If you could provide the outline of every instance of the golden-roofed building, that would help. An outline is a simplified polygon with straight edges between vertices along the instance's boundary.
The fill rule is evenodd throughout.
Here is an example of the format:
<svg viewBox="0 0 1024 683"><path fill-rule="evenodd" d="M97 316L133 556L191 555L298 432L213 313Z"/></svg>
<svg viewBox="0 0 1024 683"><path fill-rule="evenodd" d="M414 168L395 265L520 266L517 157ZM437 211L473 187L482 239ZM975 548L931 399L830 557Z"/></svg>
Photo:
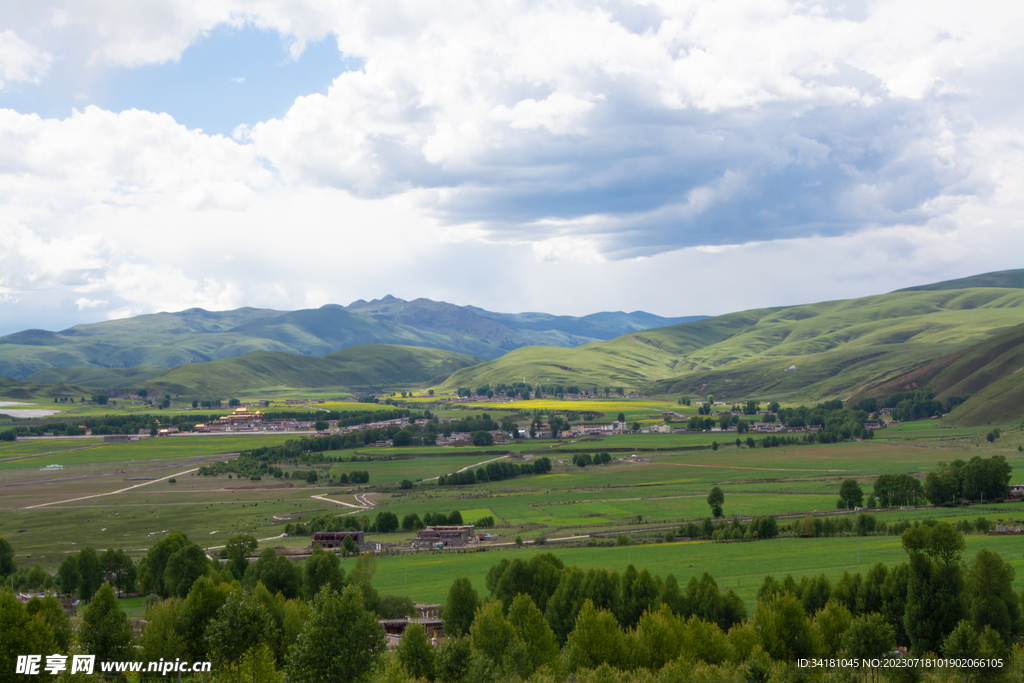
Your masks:
<svg viewBox="0 0 1024 683"><path fill-rule="evenodd" d="M245 407L239 407L227 415L218 418L209 425L212 426L219 426L245 424L261 423L265 420L264 415L261 411L251 411Z"/></svg>

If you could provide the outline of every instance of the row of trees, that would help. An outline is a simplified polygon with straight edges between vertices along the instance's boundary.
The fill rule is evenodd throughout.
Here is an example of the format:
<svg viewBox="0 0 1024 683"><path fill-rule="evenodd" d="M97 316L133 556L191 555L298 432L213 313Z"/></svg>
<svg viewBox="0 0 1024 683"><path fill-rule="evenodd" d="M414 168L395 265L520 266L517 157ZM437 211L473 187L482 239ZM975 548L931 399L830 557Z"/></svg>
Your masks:
<svg viewBox="0 0 1024 683"><path fill-rule="evenodd" d="M504 460L490 463L485 467L481 467L476 470L470 469L440 476L438 480L438 486L469 485L479 482L499 481L524 475L543 474L550 471L552 466L549 457L540 457L531 462L519 463L512 463Z"/></svg>
<svg viewBox="0 0 1024 683"><path fill-rule="evenodd" d="M602 452L592 455L583 453L573 454L572 463L578 467L584 468L591 465L600 465L609 463L612 458L608 452Z"/></svg>
<svg viewBox="0 0 1024 683"><path fill-rule="evenodd" d="M949 464L939 462L938 469L928 473L924 481L922 491L924 495L932 504L939 505L955 502L959 499L970 501L996 500L1005 498L1009 495L1012 467L1003 456L996 455L986 458L975 456L968 461L956 460Z"/></svg>
<svg viewBox="0 0 1024 683"><path fill-rule="evenodd" d="M679 535L690 538L702 538L712 540L768 540L779 536L780 528L774 516L768 515L755 517L746 523L741 522L737 517L733 517L731 522L720 522L716 524L711 517L706 517L700 525L692 522L681 525L678 530Z"/></svg>
<svg viewBox="0 0 1024 683"><path fill-rule="evenodd" d="M893 393L885 397L872 397L859 401L855 407L859 410L869 413L875 413L888 408L893 419L900 421L908 421L936 416L941 416L967 400L970 396L951 396L947 398L945 408L940 400L936 399L933 391L927 387L919 389Z"/></svg>

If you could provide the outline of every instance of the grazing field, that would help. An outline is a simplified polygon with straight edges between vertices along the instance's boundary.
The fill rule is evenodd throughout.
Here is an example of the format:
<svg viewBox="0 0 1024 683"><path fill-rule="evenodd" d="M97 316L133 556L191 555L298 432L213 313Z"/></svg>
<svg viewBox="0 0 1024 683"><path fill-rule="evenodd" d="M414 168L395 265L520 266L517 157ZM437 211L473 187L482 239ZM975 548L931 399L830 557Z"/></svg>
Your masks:
<svg viewBox="0 0 1024 683"><path fill-rule="evenodd" d="M21 440L13 442L0 442L0 462L14 458L49 453L61 452L95 446L103 443L101 438L67 438L63 439L29 440Z"/></svg>
<svg viewBox="0 0 1024 683"><path fill-rule="evenodd" d="M50 464L60 464L67 468L73 465L84 465L131 462L142 460L197 457L225 453L235 453L241 450L282 444L291 439L300 438L295 435L288 435L267 433L247 435L190 435L155 439L145 438L134 442L100 445L103 441L91 440L65 439L58 442L48 442L51 450L79 449L56 455L41 455L37 457L3 461L7 451L0 447L0 471L11 469L38 468ZM39 442L15 442L11 445L17 445ZM82 448L91 444L97 444L91 448ZM0 483L4 479L0 473Z"/></svg>

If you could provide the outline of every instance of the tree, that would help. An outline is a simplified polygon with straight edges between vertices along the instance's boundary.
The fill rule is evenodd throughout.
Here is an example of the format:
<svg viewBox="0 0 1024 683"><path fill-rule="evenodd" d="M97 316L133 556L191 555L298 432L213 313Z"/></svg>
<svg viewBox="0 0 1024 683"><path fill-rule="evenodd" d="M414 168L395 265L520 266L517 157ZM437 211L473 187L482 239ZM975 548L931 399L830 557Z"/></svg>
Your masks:
<svg viewBox="0 0 1024 683"><path fill-rule="evenodd" d="M397 647L397 657L410 678L425 678L429 680L433 679L435 652L423 626L417 622L410 622L406 628Z"/></svg>
<svg viewBox="0 0 1024 683"><path fill-rule="evenodd" d="M895 633L893 627L887 623L882 615L877 613L871 613L855 618L841 639L841 651L858 663L883 658L885 654L892 651L895 643ZM826 653L827 656L835 653Z"/></svg>
<svg viewBox="0 0 1024 683"><path fill-rule="evenodd" d="M594 669L605 663L615 667L622 667L627 663L628 653L625 637L614 615L610 611L597 609L588 598L581 609L574 630L570 633L563 651L564 669L568 672L574 672L580 669Z"/></svg>
<svg viewBox="0 0 1024 683"><path fill-rule="evenodd" d="M376 591L371 584L377 569L377 559L371 554L359 556L349 576L349 584L359 588L363 596L363 603L366 610L372 612L376 610L379 598Z"/></svg>
<svg viewBox="0 0 1024 683"><path fill-rule="evenodd" d="M228 559L228 567L236 579L242 579L249 564L247 559L258 547L257 541L253 536L245 534L231 536L226 543L225 548Z"/></svg>
<svg viewBox="0 0 1024 683"><path fill-rule="evenodd" d="M631 563L622 574L622 601L619 622L624 628L632 628L636 626L641 616L645 611L657 608L659 599L657 586L646 568L638 572Z"/></svg>
<svg viewBox="0 0 1024 683"><path fill-rule="evenodd" d="M33 597L25 606L27 613L33 617L37 616L45 622L52 632L59 652L68 652L71 645L73 634L72 625L61 604L55 597L49 596L44 598Z"/></svg>
<svg viewBox="0 0 1024 683"><path fill-rule="evenodd" d="M169 557L164 573L164 586L170 595L185 597L197 579L208 571L208 562L204 551L193 543L181 548Z"/></svg>
<svg viewBox="0 0 1024 683"><path fill-rule="evenodd" d="M17 567L14 557L14 551L12 546L7 539L0 537L0 578L6 577L12 574L16 571Z"/></svg>
<svg viewBox="0 0 1024 683"><path fill-rule="evenodd" d="M298 567L284 556L278 556L274 549L267 547L261 553L259 559L247 568L242 583L247 589L253 589L259 581L273 594L280 592L287 598L297 598L300 592L301 578Z"/></svg>
<svg viewBox="0 0 1024 683"><path fill-rule="evenodd" d="M822 653L833 656L842 651L842 639L851 625L853 618L849 609L841 602L833 598L826 603L825 607L818 612L813 621L813 628Z"/></svg>
<svg viewBox="0 0 1024 683"><path fill-rule="evenodd" d="M533 670L553 662L558 654L558 648L553 631L545 620L543 615L529 596L519 595L513 600L508 616L510 622L523 643L528 645L528 654Z"/></svg>
<svg viewBox="0 0 1024 683"><path fill-rule="evenodd" d="M375 525L377 532L384 533L390 533L399 529L399 521L397 515L393 512L385 510L380 510L376 516Z"/></svg>
<svg viewBox="0 0 1024 683"><path fill-rule="evenodd" d="M81 600L90 600L101 585L101 572L98 558L94 549L87 547L81 550L78 555L78 566L79 572L78 593Z"/></svg>
<svg viewBox="0 0 1024 683"><path fill-rule="evenodd" d="M577 567L573 566L565 569L560 579L558 586L547 603L544 615L554 634L559 645L563 645L574 626L576 619L584 601L584 592L585 574Z"/></svg>
<svg viewBox="0 0 1024 683"><path fill-rule="evenodd" d="M700 529L700 535L705 538L711 538L714 532L714 524L711 517L706 517L702 522Z"/></svg>
<svg viewBox="0 0 1024 683"><path fill-rule="evenodd" d="M466 637L448 637L443 642L438 652L436 660L436 676L439 683L464 683L469 672L472 653L470 639Z"/></svg>
<svg viewBox="0 0 1024 683"><path fill-rule="evenodd" d="M314 545L311 556L303 565L303 582L302 593L307 600L311 600L321 591L324 586L329 586L337 592L341 592L345 585L345 574L340 565L340 561L335 553L324 551L320 545Z"/></svg>
<svg viewBox="0 0 1024 683"><path fill-rule="evenodd" d="M715 518L719 518L723 516L722 506L724 503L724 494L719 487L715 486L710 491L706 499L708 504L712 509L712 513Z"/></svg>
<svg viewBox="0 0 1024 683"><path fill-rule="evenodd" d="M887 574L881 588L881 612L885 618L886 622L892 626L896 635L897 644L908 645L910 641L907 635L905 625L905 616L910 578L910 568L908 563L902 563L890 569Z"/></svg>
<svg viewBox="0 0 1024 683"><path fill-rule="evenodd" d="M102 579L109 581L121 592L129 592L133 590L136 577L136 568L129 555L122 549L115 550L109 549L99 557Z"/></svg>
<svg viewBox="0 0 1024 683"><path fill-rule="evenodd" d="M768 601L759 600L756 605L753 620L758 632L759 642L763 649L776 660L791 661L812 655L814 648L814 641L809 623L800 601L792 594L787 592L776 596Z"/></svg>
<svg viewBox="0 0 1024 683"><path fill-rule="evenodd" d="M165 604L180 605L180 611L174 617L173 631L181 634L187 658L195 661L208 659L206 633L209 626L219 615L220 610L231 593L238 590L230 584L223 583L217 584L209 577L204 576L199 578L193 585L185 601L166 601Z"/></svg>
<svg viewBox="0 0 1024 683"><path fill-rule="evenodd" d="M77 589L80 579L80 575L78 567L78 555L68 555L62 562L58 569L57 576L62 594L70 594Z"/></svg>
<svg viewBox="0 0 1024 683"><path fill-rule="evenodd" d="M866 614L882 611L882 589L888 573L888 567L880 561L868 571L861 584L857 595L856 608L852 611L856 614Z"/></svg>
<svg viewBox="0 0 1024 683"><path fill-rule="evenodd" d="M79 636L84 651L95 655L98 661L134 660L132 649L132 631L127 615L123 612L109 583L105 583L97 591L83 613Z"/></svg>
<svg viewBox="0 0 1024 683"><path fill-rule="evenodd" d="M940 522L933 527L925 525L905 530L902 537L902 545L909 555L910 572L904 623L913 649L917 652L936 652L964 615L964 579L959 560L964 544L962 534L946 522Z"/></svg>
<svg viewBox="0 0 1024 683"><path fill-rule="evenodd" d="M404 516L401 523L402 530L407 531L415 531L424 528L424 524L417 513L409 513Z"/></svg>
<svg viewBox="0 0 1024 683"><path fill-rule="evenodd" d="M957 478L945 463L939 463L939 471L932 471L927 474L923 487L924 493L928 501L934 505L940 505L954 502L959 489L959 483Z"/></svg>
<svg viewBox="0 0 1024 683"><path fill-rule="evenodd" d="M213 620L207 626L205 634L205 644L211 663L219 669L238 662L245 652L264 643L274 647L279 637L275 621L268 608L258 598L253 590L236 590L229 595Z"/></svg>
<svg viewBox="0 0 1024 683"><path fill-rule="evenodd" d="M57 645L52 631L43 619L29 614L24 604L9 590L0 589L0 644L0 681L30 680L28 676L15 675L17 656L27 654L47 654L55 652Z"/></svg>
<svg viewBox="0 0 1024 683"><path fill-rule="evenodd" d="M862 506L863 500L863 492L858 482L854 479L850 478L843 481L840 488L839 497L839 503L838 507L842 509L851 509Z"/></svg>
<svg viewBox="0 0 1024 683"><path fill-rule="evenodd" d="M143 592L148 593L154 593L166 598L172 593L164 584L164 574L169 558L174 554L191 543L185 534L179 531L173 531L152 546L140 566L139 571Z"/></svg>
<svg viewBox="0 0 1024 683"><path fill-rule="evenodd" d="M462 576L455 579L450 587L442 616L445 635L451 636L462 636L468 634L479 604L479 599L476 591L472 586L470 579L466 576Z"/></svg>
<svg viewBox="0 0 1024 683"><path fill-rule="evenodd" d="M146 624L137 643L142 661L155 661L162 658L171 661L177 658L189 659L188 648L183 635L182 619L183 603L178 600L161 601L157 596L153 595L156 600L151 603L147 600L145 611ZM204 659L206 654L201 654L197 659ZM205 648L200 648L199 653L205 653Z"/></svg>
<svg viewBox="0 0 1024 683"><path fill-rule="evenodd" d="M244 680L248 683L283 683L284 679L283 673L277 670L274 652L267 643L262 643L249 649L243 654L238 662L227 667L222 680Z"/></svg>
<svg viewBox="0 0 1024 683"><path fill-rule="evenodd" d="M1014 568L995 553L983 548L976 555L967 572L967 591L969 598L969 617L971 625L976 632L981 633L986 627L990 627L998 633L1005 643L1010 644L1014 633L1018 630L1020 621L1020 608L1017 595L1013 592Z"/></svg>
<svg viewBox="0 0 1024 683"><path fill-rule="evenodd" d="M492 600L482 604L478 610L470 629L470 636L473 649L478 651L485 657L491 661L496 668L504 664L511 645L516 638L515 631L502 612L501 602Z"/></svg>

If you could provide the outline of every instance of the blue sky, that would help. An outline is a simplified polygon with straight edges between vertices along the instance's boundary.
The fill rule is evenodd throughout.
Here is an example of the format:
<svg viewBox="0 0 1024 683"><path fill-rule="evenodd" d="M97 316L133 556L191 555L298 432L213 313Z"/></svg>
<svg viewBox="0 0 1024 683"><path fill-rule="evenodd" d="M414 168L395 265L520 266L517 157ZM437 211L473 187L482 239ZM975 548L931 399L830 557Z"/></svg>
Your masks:
<svg viewBox="0 0 1024 683"><path fill-rule="evenodd" d="M51 328L154 311L249 306L293 309L383 296L426 297L498 310L582 315L601 310L646 310L664 315L716 314L762 306L861 296L932 281L1018 267L1024 248L1024 102L1020 95L1024 12L1014 4L988 14L954 2L890 1L811 5L770 0L476 5L426 2L259 4L219 0L198 4L168 0L134 4L98 1L13 4L0 22L0 334L32 327Z"/></svg>
<svg viewBox="0 0 1024 683"><path fill-rule="evenodd" d="M326 94L334 78L346 71L361 68L361 61L353 58L346 59L329 37L309 44L297 58L289 53L289 41L273 30L248 27L237 28L221 26L200 37L175 60L138 66L82 67L69 58L56 60L43 83L17 83L0 91L0 107L35 113L47 118L64 118L74 109L92 105L115 112L133 108L170 114L178 122L190 129L200 129L206 133L230 136L237 126L282 117L298 97L315 93Z"/></svg>

